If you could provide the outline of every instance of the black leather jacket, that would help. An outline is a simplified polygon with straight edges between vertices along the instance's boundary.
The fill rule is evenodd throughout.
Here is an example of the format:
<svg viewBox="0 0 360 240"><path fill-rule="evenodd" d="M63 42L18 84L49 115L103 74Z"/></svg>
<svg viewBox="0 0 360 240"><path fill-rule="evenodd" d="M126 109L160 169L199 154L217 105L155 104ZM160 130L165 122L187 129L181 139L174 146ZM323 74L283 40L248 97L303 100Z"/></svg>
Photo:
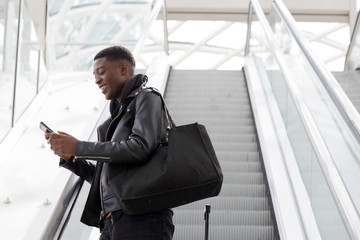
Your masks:
<svg viewBox="0 0 360 240"><path fill-rule="evenodd" d="M82 222L88 225L98 227L99 218L101 211L100 184L100 176L104 164L108 164L108 181L113 191L117 196L118 183L120 169L127 164L132 164L140 165L146 163L161 141L163 136L165 136L168 123L160 96L148 89L143 89L148 77L144 75L136 75L128 80L123 91L121 103L116 100L112 100L110 104L111 117L98 127L98 142L78 141L75 148L75 158L65 163L62 161L59 165L70 170L90 183L91 187L88 197L81 219ZM97 161L96 166L85 160L93 160ZM136 107L132 107L133 100L136 95ZM134 114L131 110L135 110Z"/></svg>

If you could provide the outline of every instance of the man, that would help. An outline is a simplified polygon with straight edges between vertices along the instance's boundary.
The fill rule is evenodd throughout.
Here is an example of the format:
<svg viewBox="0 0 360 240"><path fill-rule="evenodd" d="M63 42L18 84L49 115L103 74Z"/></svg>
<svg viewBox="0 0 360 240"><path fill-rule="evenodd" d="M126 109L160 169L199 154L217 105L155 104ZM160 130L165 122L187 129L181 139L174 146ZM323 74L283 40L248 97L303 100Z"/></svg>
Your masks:
<svg viewBox="0 0 360 240"><path fill-rule="evenodd" d="M98 129L98 142L80 141L70 135L63 132L53 133L46 133L45 137L56 155L60 156L60 166L68 169L83 178L91 184L91 188L81 219L82 223L100 228L101 234L100 239L137 239L141 240L152 239L171 239L175 228L172 223L172 211L168 209L158 212L132 216L124 213L116 196L117 195L119 170L128 165L139 165L147 162L166 133L167 121L161 98L150 90L143 88L148 78L144 75L134 75L135 61L130 51L122 46L113 46L102 50L94 58L93 73L95 77L95 82L110 103L111 116ZM96 166L86 160L97 160ZM132 106L132 104L136 95L136 106Z"/></svg>

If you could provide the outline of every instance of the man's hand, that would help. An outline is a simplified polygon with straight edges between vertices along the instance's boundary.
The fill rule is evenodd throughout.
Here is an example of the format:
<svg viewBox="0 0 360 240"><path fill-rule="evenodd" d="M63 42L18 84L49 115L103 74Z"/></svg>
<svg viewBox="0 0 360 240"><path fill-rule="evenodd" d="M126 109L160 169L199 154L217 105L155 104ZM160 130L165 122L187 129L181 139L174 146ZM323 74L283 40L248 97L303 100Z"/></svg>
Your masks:
<svg viewBox="0 0 360 240"><path fill-rule="evenodd" d="M50 149L53 150L54 154L55 154L64 159L67 161L72 157L70 156L74 156L75 147L76 143L78 140L72 136L66 133L59 131L58 130L58 134L54 133L55 132L51 133L46 132L45 134L45 138L47 139L48 144L50 144Z"/></svg>

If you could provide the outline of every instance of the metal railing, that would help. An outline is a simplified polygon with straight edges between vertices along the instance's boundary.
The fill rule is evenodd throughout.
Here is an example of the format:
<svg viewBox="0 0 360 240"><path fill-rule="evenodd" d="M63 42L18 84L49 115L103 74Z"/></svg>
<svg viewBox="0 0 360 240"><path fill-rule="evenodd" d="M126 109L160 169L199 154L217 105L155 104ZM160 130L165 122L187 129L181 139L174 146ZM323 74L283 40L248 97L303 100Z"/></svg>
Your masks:
<svg viewBox="0 0 360 240"><path fill-rule="evenodd" d="M322 171L345 226L350 237L354 239L360 239L360 221L358 213L354 204L330 153L315 121L311 113L304 100L304 98L300 90L293 80L292 74L289 70L286 62L280 51L270 26L257 0L252 0L250 9L253 8L263 28L269 49L278 65L283 76L290 94L310 141ZM316 59L311 52L304 41L299 36L296 29L292 26L288 26L293 33L305 55L308 59L311 65L314 65L315 71L319 76L321 80L326 81L327 88L332 95L337 101L337 105L340 105L340 110L345 108L343 116L349 116L351 128L357 131L360 122L357 114L355 114L353 106L346 100L346 98L333 77ZM292 23L293 19L281 1L275 0L275 4L281 13L286 16L287 21ZM249 52L250 42L248 42L246 52ZM246 37L250 41L251 36ZM279 229L280 235L283 230ZM250 21L253 17L249 17ZM251 30L247 33L251 34Z"/></svg>
<svg viewBox="0 0 360 240"><path fill-rule="evenodd" d="M153 7L152 11L144 29L133 51L133 54L135 58L136 59L139 55L141 51L144 46L145 41L149 34L151 29L150 30L151 26L156 19L160 13L161 10L163 12L163 16L164 36L164 51L167 56L169 51L168 42L167 19L167 15L166 2L165 0L157 0L154 6Z"/></svg>
<svg viewBox="0 0 360 240"><path fill-rule="evenodd" d="M348 125L353 131L352 131L358 142L360 142L360 116L356 109L353 105L336 80L329 70L328 71L324 63L318 59L312 51L308 43L304 38L300 32L295 26L296 24L294 19L281 0L274 0L274 6L276 10L277 8L279 14L297 42L305 56L319 77L327 91Z"/></svg>
<svg viewBox="0 0 360 240"><path fill-rule="evenodd" d="M341 115L350 129L357 142L360 143L360 119L359 114L331 73L327 70L325 66L312 52L308 43L302 36L299 30L296 28L295 21L281 0L274 0L274 7L280 17L295 40L321 82ZM349 192L333 159L329 153L320 132L316 133L324 146L323 151L317 153L319 156L319 162L335 201L348 233L352 239L360 239L360 219L359 214ZM319 140L316 140L313 144L317 145ZM317 148L315 149L319 150L322 148Z"/></svg>
<svg viewBox="0 0 360 240"><path fill-rule="evenodd" d="M360 68L360 54L359 56L360 48L360 39L359 41L360 33L360 25L359 27L360 21L359 19L360 15L360 10L359 12L356 21L354 29L352 33L351 39L346 56L344 68L344 70L355 70L359 68Z"/></svg>

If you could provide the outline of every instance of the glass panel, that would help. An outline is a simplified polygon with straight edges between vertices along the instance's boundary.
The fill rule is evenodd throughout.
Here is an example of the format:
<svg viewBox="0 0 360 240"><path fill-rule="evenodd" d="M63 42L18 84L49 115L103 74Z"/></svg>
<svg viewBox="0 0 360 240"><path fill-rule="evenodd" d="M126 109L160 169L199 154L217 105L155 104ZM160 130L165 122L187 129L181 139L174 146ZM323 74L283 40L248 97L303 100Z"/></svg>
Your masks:
<svg viewBox="0 0 360 240"><path fill-rule="evenodd" d="M46 82L48 78L47 74L47 70L45 66L44 59L44 58L43 54L40 53L39 65L38 74L39 77L38 82L38 91L40 91L40 90Z"/></svg>
<svg viewBox="0 0 360 240"><path fill-rule="evenodd" d="M105 41L116 42L120 40L125 41L136 41L139 37L141 33L142 28L142 24L137 24L133 27L127 31L122 33L121 31L125 29L130 22L136 17L136 14L130 13L119 13L115 14L104 14L99 20L92 30L87 38L87 42L98 42Z"/></svg>
<svg viewBox="0 0 360 240"><path fill-rule="evenodd" d="M357 209L360 213L360 190L357 183L360 182L360 148L346 124L320 80L307 60L302 54L299 47L289 33L284 24L280 22L280 18L274 13L273 17L275 29L275 33L278 39L287 40L283 45L282 50L285 56L290 70L296 83L303 94L306 103L317 125L331 155Z"/></svg>
<svg viewBox="0 0 360 240"><path fill-rule="evenodd" d="M71 212L71 216L62 234L60 239L66 240L75 239L80 240L84 240L99 239L99 230L96 228L90 227L80 222L81 216L87 199L88 193L90 189L90 184L85 181L82 187L78 197L73 208ZM97 236L94 239L93 235Z"/></svg>
<svg viewBox="0 0 360 240"><path fill-rule="evenodd" d="M92 4L100 4L101 2L101 0L75 0L73 6L74 7L83 5Z"/></svg>
<svg viewBox="0 0 360 240"><path fill-rule="evenodd" d="M62 44L56 45L55 51L56 53L56 59L58 59L65 56L70 53L71 49L71 45L65 44L68 42L75 42L77 41L82 30L85 25L89 20L91 18L88 16L84 16L86 17L81 17L74 19L65 20L63 24L60 27L59 31L56 36L57 36L57 41L61 43Z"/></svg>
<svg viewBox="0 0 360 240"><path fill-rule="evenodd" d="M107 6L104 1L92 0L76 0L73 4L69 11L64 14L53 13L49 12L50 18L48 22L48 38L47 42L49 45L47 55L48 65L52 71L87 71L91 70L92 62L92 57L100 50L108 46L119 44L131 49L133 49L137 41L141 35L148 15L151 9L152 1L115 1L111 4ZM58 6L59 9L64 6Z"/></svg>
<svg viewBox="0 0 360 240"><path fill-rule="evenodd" d="M140 69L146 70L149 65L157 57L163 53L165 54L166 49L165 44L166 46L165 33L165 25L169 30L168 21L164 24L163 8L159 13L159 14L156 20L151 24L150 28L150 32L149 36L145 39L144 48L143 46L144 51L140 51L139 56L136 60L136 68L141 71ZM146 48L151 49L157 49L148 51L147 51Z"/></svg>
<svg viewBox="0 0 360 240"><path fill-rule="evenodd" d="M64 0L48 0L48 9L49 9L48 11L50 16L53 15L57 14L60 11L62 4L63 6Z"/></svg>
<svg viewBox="0 0 360 240"><path fill-rule="evenodd" d="M39 59L39 44L33 23L28 11L28 8L26 2L28 1L23 1L23 10L21 22L22 26L20 35L21 37L20 41L20 45L18 65L18 73L16 81L16 89L15 112L15 120L17 120L25 110L35 96L37 92L37 87L38 83L37 81Z"/></svg>
<svg viewBox="0 0 360 240"><path fill-rule="evenodd" d="M4 5L5 9L0 14L0 81L0 143L5 135L11 128L12 120L14 82L15 72L16 50L18 20L19 4L19 0L8 0Z"/></svg>
<svg viewBox="0 0 360 240"><path fill-rule="evenodd" d="M345 64L346 69L344 70L354 70L358 68L360 68L360 28L359 23L360 25L360 20L359 18L360 14L358 14L358 16L351 41L352 41L350 47L346 60L346 66Z"/></svg>
<svg viewBox="0 0 360 240"><path fill-rule="evenodd" d="M103 1L101 0L75 0L73 6L77 6L91 4L99 4ZM150 0L117 0L119 1L114 1L114 4L123 4L144 3L148 3L153 2Z"/></svg>
<svg viewBox="0 0 360 240"><path fill-rule="evenodd" d="M289 91L283 75L275 59L271 54L268 49L265 35L255 15L251 27L250 53L262 58L267 71L274 95L279 106L291 145L293 151L295 155L302 178L310 199L316 221L322 238L327 239L349 239L345 228L320 167L311 144L300 117ZM304 68L299 61L300 56L292 57L288 57L293 51L292 46L289 42L290 36L282 34L285 29L277 29L277 39L278 43L289 64L289 67L292 71L296 81L300 81L305 78L313 79L306 75L308 70ZM317 92L318 90L312 85L306 86L302 83L299 87L305 98L310 103L321 97ZM323 109L317 105L313 107L318 109L321 114ZM302 221L306 224L306 218Z"/></svg>

